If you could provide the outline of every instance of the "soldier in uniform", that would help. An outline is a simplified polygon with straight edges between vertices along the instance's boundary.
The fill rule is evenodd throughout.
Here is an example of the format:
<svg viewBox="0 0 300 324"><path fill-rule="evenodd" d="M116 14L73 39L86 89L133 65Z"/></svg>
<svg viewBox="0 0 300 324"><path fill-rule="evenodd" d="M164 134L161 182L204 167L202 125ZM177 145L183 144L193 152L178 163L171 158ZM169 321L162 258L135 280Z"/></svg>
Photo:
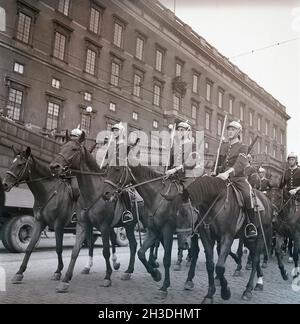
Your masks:
<svg viewBox="0 0 300 324"><path fill-rule="evenodd" d="M259 178L257 170L252 164L252 159L253 161L251 154L248 154L248 165L246 166L245 173L246 176L248 181L253 189L258 189L259 185Z"/></svg>
<svg viewBox="0 0 300 324"><path fill-rule="evenodd" d="M225 181L229 178L236 188L242 193L249 221L245 229L245 234L246 238L255 238L257 235L257 229L253 223L255 218L254 205L252 199L252 189L245 175L245 170L248 164L248 146L240 142L240 134L242 130L242 126L239 122L233 121L227 125L228 142L222 143L220 153L218 164L218 177Z"/></svg>
<svg viewBox="0 0 300 324"><path fill-rule="evenodd" d="M264 168L260 167L258 171L259 177L259 187L257 189L261 191L266 194L272 188L271 185L270 180L265 177L266 173L266 170Z"/></svg>
<svg viewBox="0 0 300 324"><path fill-rule="evenodd" d="M287 160L289 167L285 172L281 181L280 188L284 188L284 194L285 202L290 196L294 196L299 192L300 188L300 168L298 165L298 158L296 154L294 153L290 153L287 158Z"/></svg>

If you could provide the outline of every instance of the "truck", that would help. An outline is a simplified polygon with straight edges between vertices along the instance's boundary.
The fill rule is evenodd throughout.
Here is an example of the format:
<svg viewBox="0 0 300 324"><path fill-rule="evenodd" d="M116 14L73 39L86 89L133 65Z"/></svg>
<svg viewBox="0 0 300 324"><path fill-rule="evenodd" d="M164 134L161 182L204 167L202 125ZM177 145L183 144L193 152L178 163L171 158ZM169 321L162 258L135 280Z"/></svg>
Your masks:
<svg viewBox="0 0 300 324"><path fill-rule="evenodd" d="M25 187L13 187L10 191L5 193L5 202L2 213L0 216L0 237L5 248L10 252L16 253L25 252L26 249L30 241L33 229L34 223L33 210L34 198L30 190ZM117 244L120 246L128 246L128 241L124 227L115 228L117 239ZM75 234L76 230L76 222L72 222L66 226L64 232ZM95 228L94 230L94 242L101 234ZM54 229L48 228L50 232Z"/></svg>

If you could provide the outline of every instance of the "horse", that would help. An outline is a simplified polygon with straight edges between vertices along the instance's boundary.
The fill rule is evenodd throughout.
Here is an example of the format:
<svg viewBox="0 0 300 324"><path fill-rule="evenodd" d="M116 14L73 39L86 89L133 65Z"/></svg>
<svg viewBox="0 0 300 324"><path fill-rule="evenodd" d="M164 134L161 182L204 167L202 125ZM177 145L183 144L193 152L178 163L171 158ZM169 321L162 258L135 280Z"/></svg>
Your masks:
<svg viewBox="0 0 300 324"><path fill-rule="evenodd" d="M3 183L4 191L9 191L12 187L17 185L22 182L26 182L34 197L34 203L33 210L35 222L30 242L27 248L21 265L18 271L12 279L12 283L21 283L23 279L26 268L32 252L38 241L42 232L47 225L54 228L56 241L56 251L58 259L58 266L52 277L53 280L60 280L63 263L62 257L64 228L66 224L70 222L72 209L74 206L70 184L66 181L62 179L54 179L47 166L32 154L30 146L23 152L15 152L15 157L9 169L6 173Z"/></svg>
<svg viewBox="0 0 300 324"><path fill-rule="evenodd" d="M222 299L227 300L232 296L225 275L225 265L226 259L229 254L233 240L238 237L243 233L245 225L245 217L240 206L237 202L232 184L224 181L216 177L205 176L198 178L186 188L185 198L185 202L190 201L191 206L185 205L181 210L188 218L193 219L193 207L198 210L197 224L194 231L189 234L199 233L205 251L206 259L206 267L208 275L208 281L209 285L207 294L202 303L212 303L214 294L216 290L214 280L214 268L220 281L221 287L221 295ZM259 262L260 256L266 249L269 251L272 237L272 205L265 195L256 190L256 195L260 200L264 207L264 211L259 211L260 215L260 221L256 219L255 224L258 229L258 237L253 241L249 241L245 240L245 245L249 248L252 260L252 269L250 277L245 290L242 295L242 299L249 300L252 298L253 282L256 271L258 276L257 290L262 290L263 286L262 273ZM215 241L219 243L219 254L217 263L215 268L213 258ZM283 279L287 280L286 273L282 273Z"/></svg>
<svg viewBox="0 0 300 324"><path fill-rule="evenodd" d="M110 167L108 173L106 183L104 190L105 196L110 197L115 192L127 186L132 183L135 188L143 198L145 204L144 223L146 224L147 232L146 238L138 251L138 257L145 267L148 273L152 276L153 280L157 282L161 280L161 273L157 268L146 259L146 251L154 245L157 240L161 241L164 248L163 262L165 274L163 283L156 297L163 299L167 297L170 284L170 272L171 258L173 239L173 234L177 231L178 239L178 247L182 249L188 249L190 246L189 238L183 234L190 229L192 225L186 222L186 218L181 216L184 214L178 212L182 206L183 202L180 192L176 193L168 200L164 194L163 194L170 185L172 181L171 179L164 179L163 175L153 170L149 167L137 163L129 164L119 167Z"/></svg>
<svg viewBox="0 0 300 324"><path fill-rule="evenodd" d="M2 216L4 207L5 205L5 193L1 178L0 179L0 217Z"/></svg>
<svg viewBox="0 0 300 324"><path fill-rule="evenodd" d="M299 195L293 196L287 196L282 189L277 189L276 199L277 203L277 212L275 213L274 226L276 233L276 241L275 252L281 269L285 269L282 261L283 257L282 244L286 236L290 240L289 245L293 242L293 247L289 246L289 253L292 253L292 256L294 264L294 268L293 279L297 278L300 274L299 260L300 244L300 199ZM286 196L286 200L282 198Z"/></svg>
<svg viewBox="0 0 300 324"><path fill-rule="evenodd" d="M60 284L56 288L56 292L67 292L69 288L69 284L72 278L75 264L87 231L87 227L92 226L97 228L102 233L103 249L103 254L106 264L106 273L103 282L103 287L110 287L112 282L111 279L112 269L110 264L109 235L114 218L114 214L116 201L103 200L103 187L106 174L100 168L95 159L83 144L85 137L84 131L79 139L70 139L66 132L66 143L62 145L59 153L50 164L50 169L53 174L63 174L67 169L71 169L76 176L79 186L83 203L83 211L79 214L76 229L76 237L75 244L73 248L70 262L66 273ZM130 279L134 270L135 256L137 245L134 232L137 221L135 218L132 222L124 223L120 220L112 226L116 227L124 227L129 241L130 253L130 258L127 270L123 274L122 279L126 280Z"/></svg>
<svg viewBox="0 0 300 324"><path fill-rule="evenodd" d="M72 211L75 204L69 181L66 179L53 177L49 170L48 165L41 161L32 154L30 146L23 152L18 152L13 148L15 156L7 172L3 181L3 186L6 192L10 191L12 187L17 186L21 183L26 182L34 197L34 205L33 210L35 221L31 239L19 270L12 279L12 283L21 283L30 258L31 254L40 238L41 234L47 225L55 230L56 247L56 251L58 259L58 266L51 280L60 280L63 267L63 262L62 257L64 228L71 220ZM93 263L93 250L94 246L92 240L92 228L90 228L90 235L87 240L89 251L89 261L81 273L88 273ZM115 267L121 266L115 260Z"/></svg>

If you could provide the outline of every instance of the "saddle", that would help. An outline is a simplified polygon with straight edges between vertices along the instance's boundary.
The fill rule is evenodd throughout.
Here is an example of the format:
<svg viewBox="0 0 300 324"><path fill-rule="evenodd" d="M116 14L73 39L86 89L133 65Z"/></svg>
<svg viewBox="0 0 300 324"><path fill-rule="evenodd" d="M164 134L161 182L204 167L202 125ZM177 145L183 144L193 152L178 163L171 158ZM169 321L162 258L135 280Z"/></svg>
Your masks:
<svg viewBox="0 0 300 324"><path fill-rule="evenodd" d="M144 201L143 199L138 193L135 189L129 189L127 190L126 190L129 195L130 200L130 204L133 217L134 218L130 221L137 220L136 201L138 209L144 205ZM127 210L124 202L121 197L120 195L117 200L114 212L114 217L112 222L111 227L113 227L120 222L125 223L126 223L131 220L125 221L124 220L124 214Z"/></svg>
<svg viewBox="0 0 300 324"><path fill-rule="evenodd" d="M172 201L178 194L183 192L183 185L180 181L173 179L167 184L167 188L165 192L164 193L162 192L160 193L162 197L169 201Z"/></svg>

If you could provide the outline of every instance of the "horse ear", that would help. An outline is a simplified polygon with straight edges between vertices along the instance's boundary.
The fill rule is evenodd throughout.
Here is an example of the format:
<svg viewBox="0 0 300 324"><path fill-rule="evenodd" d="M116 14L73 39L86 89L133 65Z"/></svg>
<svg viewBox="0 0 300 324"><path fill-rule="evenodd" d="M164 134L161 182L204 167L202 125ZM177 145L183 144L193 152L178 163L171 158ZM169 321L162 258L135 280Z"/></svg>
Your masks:
<svg viewBox="0 0 300 324"><path fill-rule="evenodd" d="M79 138L79 142L81 143L85 140L86 136L85 132L83 130Z"/></svg>
<svg viewBox="0 0 300 324"><path fill-rule="evenodd" d="M70 140L69 132L67 128L65 136L66 143L67 142Z"/></svg>
<svg viewBox="0 0 300 324"><path fill-rule="evenodd" d="M189 192L185 189L183 189L182 196L183 203L184 202L188 202L189 198Z"/></svg>
<svg viewBox="0 0 300 324"><path fill-rule="evenodd" d="M31 154L31 148L28 146L25 151L25 155L27 159Z"/></svg>
<svg viewBox="0 0 300 324"><path fill-rule="evenodd" d="M13 144L12 147L11 147L15 155L18 155L19 153L14 146Z"/></svg>

